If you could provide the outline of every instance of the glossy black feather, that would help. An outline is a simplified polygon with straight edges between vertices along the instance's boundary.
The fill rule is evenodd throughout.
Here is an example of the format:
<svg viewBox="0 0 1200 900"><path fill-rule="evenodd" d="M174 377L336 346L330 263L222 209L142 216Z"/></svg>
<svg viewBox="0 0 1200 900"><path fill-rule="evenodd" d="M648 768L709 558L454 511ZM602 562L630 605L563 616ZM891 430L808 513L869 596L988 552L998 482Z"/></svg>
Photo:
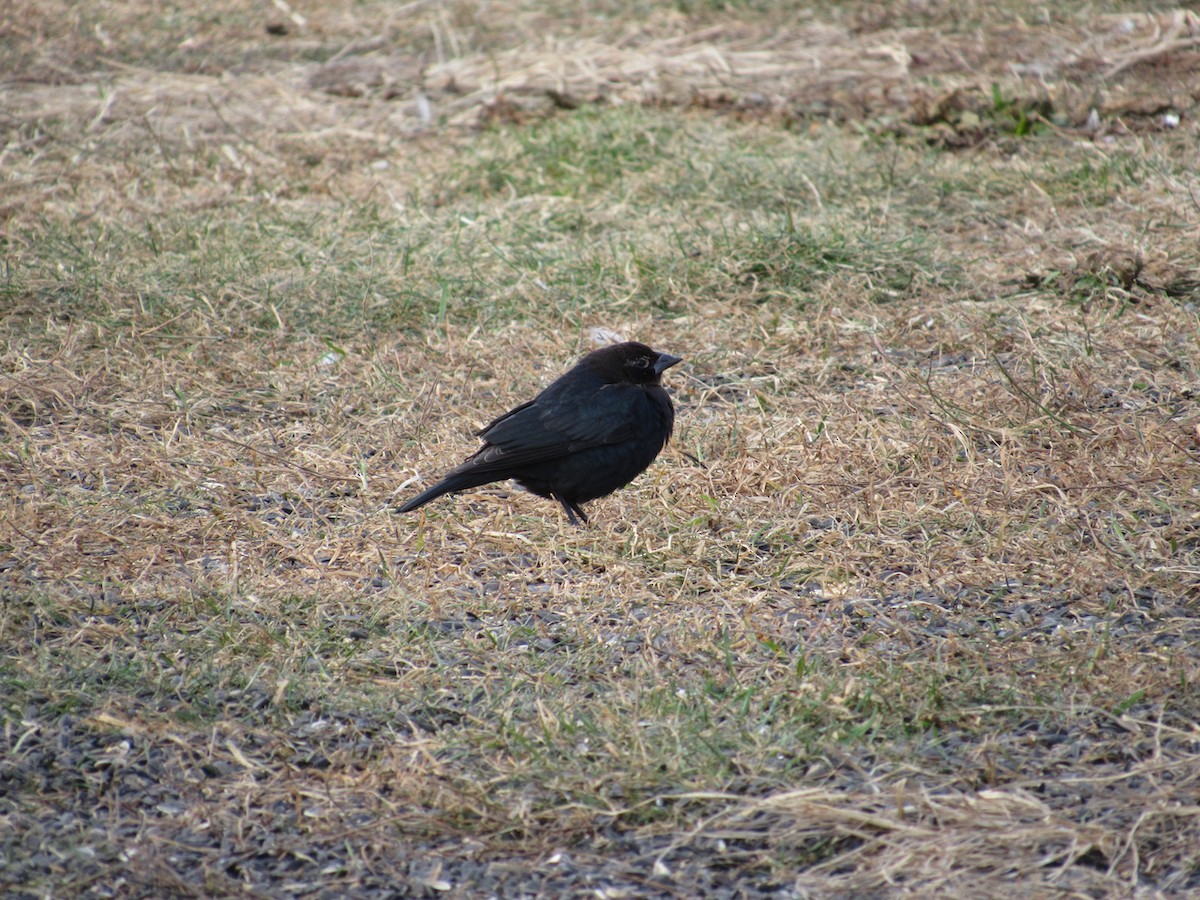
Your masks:
<svg viewBox="0 0 1200 900"><path fill-rule="evenodd" d="M484 446L436 484L398 509L406 513L440 496L511 478L531 493L558 500L574 525L588 519L579 505L622 488L648 467L670 438L675 414L669 397L661 385L661 374L681 359L631 341L594 350L532 400L500 416L479 432Z"/></svg>

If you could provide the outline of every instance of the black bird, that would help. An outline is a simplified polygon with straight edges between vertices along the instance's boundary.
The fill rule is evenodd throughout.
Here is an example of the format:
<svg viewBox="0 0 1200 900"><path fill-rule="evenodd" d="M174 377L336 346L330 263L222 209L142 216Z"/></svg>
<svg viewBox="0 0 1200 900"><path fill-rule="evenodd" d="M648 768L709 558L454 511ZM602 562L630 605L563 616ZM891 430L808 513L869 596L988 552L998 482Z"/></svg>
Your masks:
<svg viewBox="0 0 1200 900"><path fill-rule="evenodd" d="M409 512L444 494L458 492L492 482L513 479L525 489L542 497L557 499L574 526L588 520L580 504L609 494L629 483L649 466L670 439L674 418L673 404L661 384L661 374L682 359L639 343L627 342L603 347L584 356L576 366L546 387L536 398L504 414L477 433L485 443L476 453L445 475L441 481L400 507L399 512Z"/></svg>

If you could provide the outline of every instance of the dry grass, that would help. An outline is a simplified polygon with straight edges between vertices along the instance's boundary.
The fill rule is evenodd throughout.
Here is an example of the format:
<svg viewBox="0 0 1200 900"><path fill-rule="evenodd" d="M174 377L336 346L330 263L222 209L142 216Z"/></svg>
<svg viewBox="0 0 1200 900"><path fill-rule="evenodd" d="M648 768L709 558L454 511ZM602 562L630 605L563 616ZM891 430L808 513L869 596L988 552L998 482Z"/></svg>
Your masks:
<svg viewBox="0 0 1200 900"><path fill-rule="evenodd" d="M1046 22L1031 7L933 6L902 21L891 7L846 3L821 20L761 9L643 13L635 4L604 4L601 19L502 4L251 5L232 2L171 12L132 2L111 13L27 5L5 15L3 258L0 390L0 634L4 635L0 885L16 896L306 895L597 896L1172 896L1200 890L1200 592L1199 182L1194 165L1200 75L1193 14L1067 11ZM670 374L679 416L673 447L629 489L592 505L592 528L570 529L553 505L501 485L398 516L391 508L476 445L470 431L550 380L587 347L599 326L686 356Z"/></svg>

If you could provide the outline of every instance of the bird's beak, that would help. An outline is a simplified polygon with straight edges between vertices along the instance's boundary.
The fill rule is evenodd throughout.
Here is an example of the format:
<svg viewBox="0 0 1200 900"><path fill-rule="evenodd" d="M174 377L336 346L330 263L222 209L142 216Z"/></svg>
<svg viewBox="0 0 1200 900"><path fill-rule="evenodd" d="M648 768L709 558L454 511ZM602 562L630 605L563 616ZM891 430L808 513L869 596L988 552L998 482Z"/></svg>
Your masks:
<svg viewBox="0 0 1200 900"><path fill-rule="evenodd" d="M658 360L654 366L655 375L661 375L667 369L682 361L682 358L665 353L660 353Z"/></svg>

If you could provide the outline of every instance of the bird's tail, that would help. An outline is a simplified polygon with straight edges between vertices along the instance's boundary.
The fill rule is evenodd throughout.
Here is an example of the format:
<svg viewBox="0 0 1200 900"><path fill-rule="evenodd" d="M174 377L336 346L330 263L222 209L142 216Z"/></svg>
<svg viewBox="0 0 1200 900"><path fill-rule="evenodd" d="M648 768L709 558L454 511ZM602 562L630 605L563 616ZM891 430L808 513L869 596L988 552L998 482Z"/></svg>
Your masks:
<svg viewBox="0 0 1200 900"><path fill-rule="evenodd" d="M495 479L490 477L472 477L470 473L452 473L444 478L439 482L399 507L396 512L405 513L416 509L443 495L469 489Z"/></svg>

